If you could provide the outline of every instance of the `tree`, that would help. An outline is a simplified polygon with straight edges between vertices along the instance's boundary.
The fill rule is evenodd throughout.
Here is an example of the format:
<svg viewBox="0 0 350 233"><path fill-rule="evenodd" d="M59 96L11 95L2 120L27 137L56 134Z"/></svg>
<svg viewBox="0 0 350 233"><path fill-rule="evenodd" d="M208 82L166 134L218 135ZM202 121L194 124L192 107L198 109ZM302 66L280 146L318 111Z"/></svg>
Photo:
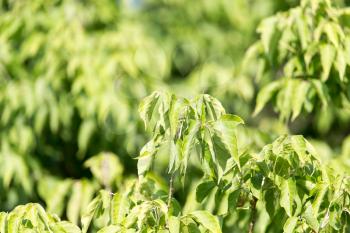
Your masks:
<svg viewBox="0 0 350 233"><path fill-rule="evenodd" d="M256 221L263 212L267 212L270 218L266 223L268 231L279 231L292 232L296 231L335 232L347 229L349 216L348 209L350 202L349 177L340 175L322 165L313 147L301 136L281 136L271 144L265 146L259 154L239 153L235 129L244 122L238 116L227 114L219 101L208 95L200 95L191 100L160 92L155 92L142 101L139 108L140 114L146 126L152 128L152 138L142 149L138 158L138 170L139 178L127 182L120 193L113 193L102 190L87 207L81 218L82 230L77 226L60 220L45 213L41 206L33 203L18 207L10 213L1 213L2 218L0 228L5 233L15 230L19 232L30 229L53 232L60 228L62 232L69 232L68 228L74 229L74 232L87 232L92 222L96 220L96 226L100 232L207 232L220 233L227 218L245 206L249 209L250 218L247 232L253 232ZM194 154L198 155L203 173L203 179L196 189L196 201L208 203L210 195L214 195L215 207L211 213L207 210L198 210L187 213L183 212L180 205L173 196L174 192L173 181L177 178L184 182L190 159ZM169 158L168 171L170 177L168 191L149 175L153 162L162 148L167 150Z"/></svg>
<svg viewBox="0 0 350 233"><path fill-rule="evenodd" d="M187 3L177 0L155 2L150 0L130 5L125 1L80 2L67 0L55 2L38 0L25 3L18 1L1 1L0 28L0 81L6 85L0 87L1 134L0 155L0 207L12 211L0 213L0 233L15 232L166 232L170 233L185 232L347 232L349 227L350 186L348 157L350 152L349 126L349 11L344 1L302 0L298 6L293 0L283 3L254 0L250 6L244 0ZM255 38L253 30L257 21L278 9L285 10L263 20L258 29L259 39L248 49L243 60L241 54ZM256 98L255 111L251 111ZM227 112L237 112L241 117ZM323 136L330 131L332 136Z"/></svg>

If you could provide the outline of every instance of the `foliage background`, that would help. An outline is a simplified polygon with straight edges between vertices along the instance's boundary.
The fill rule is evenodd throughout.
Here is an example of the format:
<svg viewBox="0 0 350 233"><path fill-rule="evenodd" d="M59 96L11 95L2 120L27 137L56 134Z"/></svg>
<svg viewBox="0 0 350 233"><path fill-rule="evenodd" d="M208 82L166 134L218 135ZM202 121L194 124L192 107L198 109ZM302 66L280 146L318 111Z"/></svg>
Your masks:
<svg viewBox="0 0 350 233"><path fill-rule="evenodd" d="M10 0L0 0L0 198L0 210L12 210L16 205L31 202L38 202L46 206L48 211L76 223L83 209L101 187L115 192L122 189L125 181L137 175L135 158L149 136L137 112L140 100L155 90L167 90L189 98L201 93L211 94L221 101L228 112L240 115L248 125L241 131L239 147L257 151L284 133L302 134L313 143L324 162L345 171L350 167L349 108L338 115L335 110L303 113L293 121L279 118L276 112L284 111L270 103L259 115L253 115L257 94L274 76L260 69L259 60L250 60L247 66L245 56L247 49L259 39L261 32L256 31L262 19L298 5L300 1L260 0L219 0L215 1L155 0L86 0L36 0L32 1ZM202 175L196 163L188 171L191 178L183 188L177 183L175 196L187 211L197 208L191 198L193 188ZM162 177L168 163L168 157L164 154L154 167L156 180L167 183ZM350 2L338 0L333 4L346 7ZM259 80L260 71L264 77Z"/></svg>

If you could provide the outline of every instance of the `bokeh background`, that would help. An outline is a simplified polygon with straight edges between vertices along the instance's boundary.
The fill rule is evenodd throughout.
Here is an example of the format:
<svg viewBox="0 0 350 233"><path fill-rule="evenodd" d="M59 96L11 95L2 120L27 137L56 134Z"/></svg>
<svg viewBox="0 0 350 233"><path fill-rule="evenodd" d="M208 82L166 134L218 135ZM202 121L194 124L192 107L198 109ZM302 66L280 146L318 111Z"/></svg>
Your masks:
<svg viewBox="0 0 350 233"><path fill-rule="evenodd" d="M252 116L257 94L262 84L256 81L256 75L259 65L254 63L244 66L244 60L247 49L259 38L257 28L261 20L280 11L287 10L299 4L297 0L107 0L0 0L0 210L10 210L16 205L29 202L38 202L44 205L49 211L77 223L80 213L98 189L105 188L115 191L120 190L123 182L137 174L135 158L148 137L137 111L140 100L155 90L166 90L188 98L200 93L208 93L219 99L230 113L240 115L246 123L239 136L240 146L256 151L283 133L302 134L310 140L321 155L324 162L333 164L336 169L350 169L350 127L348 115L340 117L319 111L300 116L293 121L281 121L271 105L266 107L260 115ZM192 178L184 189L178 188L175 196L187 209L191 209L191 189L201 174L194 164L190 169ZM155 169L160 175L166 171L167 158L165 154L156 164ZM349 1L337 0L335 4L341 6L350 5Z"/></svg>

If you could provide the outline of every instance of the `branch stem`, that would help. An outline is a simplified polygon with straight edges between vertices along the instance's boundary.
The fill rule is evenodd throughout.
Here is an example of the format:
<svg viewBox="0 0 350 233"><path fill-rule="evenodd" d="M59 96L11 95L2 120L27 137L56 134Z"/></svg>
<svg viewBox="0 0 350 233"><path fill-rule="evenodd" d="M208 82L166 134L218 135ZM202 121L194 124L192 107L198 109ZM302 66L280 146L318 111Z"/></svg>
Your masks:
<svg viewBox="0 0 350 233"><path fill-rule="evenodd" d="M174 190L173 185L174 174L172 173L170 177L169 184L168 200L167 204L168 208L168 210L171 206L172 197L173 193Z"/></svg>
<svg viewBox="0 0 350 233"><path fill-rule="evenodd" d="M253 198L250 202L251 214L251 218L249 226L249 230L248 233L253 233L254 231L254 229L256 221L256 216L257 208L256 210L257 199L258 198L254 197Z"/></svg>

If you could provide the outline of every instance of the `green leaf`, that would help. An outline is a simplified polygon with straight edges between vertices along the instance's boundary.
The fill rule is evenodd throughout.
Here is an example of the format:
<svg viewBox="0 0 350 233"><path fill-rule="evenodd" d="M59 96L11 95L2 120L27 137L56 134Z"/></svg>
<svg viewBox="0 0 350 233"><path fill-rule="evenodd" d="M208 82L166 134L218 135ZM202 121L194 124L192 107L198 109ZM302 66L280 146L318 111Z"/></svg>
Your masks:
<svg viewBox="0 0 350 233"><path fill-rule="evenodd" d="M182 173L186 173L188 160L192 148L193 148L195 141L196 135L198 132L200 127L200 123L199 121L192 120L190 123L188 131L188 134L184 137L182 149L182 162L183 168Z"/></svg>
<svg viewBox="0 0 350 233"><path fill-rule="evenodd" d="M308 93L310 87L310 83L305 81L302 81L298 83L298 84L295 88L292 99L292 113L293 111L292 120L294 120L299 115L302 109L304 103L307 97L307 93Z"/></svg>
<svg viewBox="0 0 350 233"><path fill-rule="evenodd" d="M205 103L206 109L209 114L211 120L216 120L220 118L224 113L225 115L225 110L220 101L213 97L209 95L205 94L203 97L205 101Z"/></svg>
<svg viewBox="0 0 350 233"><path fill-rule="evenodd" d="M19 205L12 211L8 214L6 220L5 224L5 228L7 233L13 233L22 232L21 230L35 229L39 232L47 232L45 231L51 232L52 230L50 226L50 219L42 207L38 204L33 203L29 203L25 205Z"/></svg>
<svg viewBox="0 0 350 233"><path fill-rule="evenodd" d="M110 225L110 226L103 227L103 228L96 232L99 233L116 233L121 232L121 227L119 226L114 225Z"/></svg>
<svg viewBox="0 0 350 233"><path fill-rule="evenodd" d="M140 176L145 174L151 167L153 160L153 155L148 155L140 157L139 156L137 164L138 174Z"/></svg>
<svg viewBox="0 0 350 233"><path fill-rule="evenodd" d="M173 140L170 140L169 144L169 154L170 154L168 170L169 173L173 173L178 169L179 165L179 153L177 145L175 144Z"/></svg>
<svg viewBox="0 0 350 233"><path fill-rule="evenodd" d="M296 20L296 24L298 31L298 35L300 39L302 46L303 50L306 49L309 44L310 38L310 32L309 28L307 24L307 20L304 18L306 18L303 14L299 14L303 12L299 11Z"/></svg>
<svg viewBox="0 0 350 233"><path fill-rule="evenodd" d="M182 119L184 116L186 112L187 106L189 104L187 99L182 99L184 98L179 99L173 95L171 100L171 104L169 112L169 120L171 132L171 136L174 138L178 137L180 135L175 135L180 132L181 132L183 125Z"/></svg>
<svg viewBox="0 0 350 233"><path fill-rule="evenodd" d="M137 212L137 228L141 230L143 229L141 228L145 228L145 226L146 220L150 213L149 212L155 207L150 203L152 202L145 202L141 204L140 207Z"/></svg>
<svg viewBox="0 0 350 233"><path fill-rule="evenodd" d="M141 119L143 120L146 128L152 117L153 112L156 105L160 96L160 93L156 91L150 95L144 98L141 102L138 109Z"/></svg>
<svg viewBox="0 0 350 233"><path fill-rule="evenodd" d="M324 31L326 34L330 42L331 42L337 49L339 45L337 32L336 29L332 23L325 23L323 27Z"/></svg>
<svg viewBox="0 0 350 233"><path fill-rule="evenodd" d="M84 156L85 153L88 147L88 144L91 138L96 126L95 125L95 121L92 119L87 119L89 120L85 120L80 127L78 135L78 140L79 152L80 156Z"/></svg>
<svg viewBox="0 0 350 233"><path fill-rule="evenodd" d="M306 147L306 142L303 136L299 135L295 135L291 137L291 144L293 148L293 149L297 154L299 158L299 159L302 163L303 166L306 160L307 160Z"/></svg>
<svg viewBox="0 0 350 233"><path fill-rule="evenodd" d="M188 224L187 222L186 224L182 229L184 233L203 233L196 224L191 222L191 223Z"/></svg>
<svg viewBox="0 0 350 233"><path fill-rule="evenodd" d="M335 58L336 53L335 49L332 45L328 44L323 44L320 46L320 50L322 69L322 74L321 79L322 81L326 81L329 77L330 72L333 62Z"/></svg>
<svg viewBox="0 0 350 233"><path fill-rule="evenodd" d="M284 233L293 233L295 228L296 228L298 221L298 217L292 217L288 218L284 225L283 229Z"/></svg>
<svg viewBox="0 0 350 233"><path fill-rule="evenodd" d="M233 193L226 192L222 192L220 189L216 192L215 197L215 203L217 211L216 210L216 215L219 216L225 216L229 213L230 209L235 207L228 204L232 204L233 199L232 201L233 196L231 194Z"/></svg>
<svg viewBox="0 0 350 233"><path fill-rule="evenodd" d="M69 222L65 221L61 221L51 225L52 229L54 233L81 233L81 231L78 226L75 225Z"/></svg>
<svg viewBox="0 0 350 233"><path fill-rule="evenodd" d="M202 202L204 198L208 195L209 195L210 191L215 187L215 182L211 181L205 181L197 186L196 191L196 199L198 203Z"/></svg>
<svg viewBox="0 0 350 233"><path fill-rule="evenodd" d="M257 96L256 105L253 115L255 116L256 115L261 111L266 104L274 95L281 87L281 82L277 81L273 81L275 82L270 83L262 88L259 92Z"/></svg>
<svg viewBox="0 0 350 233"><path fill-rule="evenodd" d="M336 68L339 74L339 78L342 83L344 80L346 69L346 58L343 50L339 49L337 51L337 56L336 60L334 64L335 64L335 68Z"/></svg>
<svg viewBox="0 0 350 233"><path fill-rule="evenodd" d="M109 152L102 152L88 159L84 164L86 167L90 168L91 171L94 177L105 187L106 187L110 188L117 178L121 178L123 171L123 166L120 162L117 155L114 154Z"/></svg>
<svg viewBox="0 0 350 233"><path fill-rule="evenodd" d="M174 216L170 216L168 222L169 220L169 232L172 233L180 233L180 220L179 218Z"/></svg>
<svg viewBox="0 0 350 233"><path fill-rule="evenodd" d="M318 54L319 50L319 48L317 43L312 43L306 48L306 52L304 54L304 60L307 66L310 66L312 60L315 55Z"/></svg>
<svg viewBox="0 0 350 233"><path fill-rule="evenodd" d="M276 24L277 18L273 17L271 17L262 21L257 30L260 34L261 32L261 39L264 47L265 53L269 53L271 49L271 43L275 33L276 28Z"/></svg>
<svg viewBox="0 0 350 233"><path fill-rule="evenodd" d="M65 207L64 201L67 196L70 192L72 184L71 180L68 179L64 180L58 180L54 178L50 177L45 178L47 179L42 179L39 184L39 192L40 196L44 199L47 206L47 210L50 212L55 213L59 215L61 215ZM51 189L51 187L55 187L55 189Z"/></svg>
<svg viewBox="0 0 350 233"><path fill-rule="evenodd" d="M120 193L115 193L112 199L111 212L111 220L112 224L116 225L120 225L124 220L130 208L130 204L127 196L119 194Z"/></svg>
<svg viewBox="0 0 350 233"><path fill-rule="evenodd" d="M307 202L305 205L305 210L303 214L303 216L305 219L307 223L314 231L318 232L319 227L319 223L317 219L317 216L314 215L314 212L312 206L310 202Z"/></svg>
<svg viewBox="0 0 350 233"><path fill-rule="evenodd" d="M8 214L4 212L0 212L0 232L5 232L5 226L7 215Z"/></svg>
<svg viewBox="0 0 350 233"><path fill-rule="evenodd" d="M241 195L241 190L239 189L237 189L235 190L229 194L227 201L228 209L230 213L234 213L236 211L237 203L239 199L240 193Z"/></svg>
<svg viewBox="0 0 350 233"><path fill-rule="evenodd" d="M239 159L237 142L235 130L236 126L240 124L244 124L244 121L239 117L235 115L225 114L216 122L215 123L215 132L217 136L225 147L225 148L233 159L239 168L240 168L240 163Z"/></svg>
<svg viewBox="0 0 350 233"><path fill-rule="evenodd" d="M92 200L84 211L84 212L81 219L82 229L82 233L86 233L88 230L91 222L94 216L103 209L103 199L101 191L100 192L93 200Z"/></svg>
<svg viewBox="0 0 350 233"><path fill-rule="evenodd" d="M158 148L157 142L154 141L154 139L152 139L142 148L140 152L140 156L136 159L138 159L137 165L138 173L139 177L140 175L144 175L150 169L153 162L154 156L157 152Z"/></svg>
<svg viewBox="0 0 350 233"><path fill-rule="evenodd" d="M209 212L207 211L195 211L190 214L190 215L194 220L212 233L220 233L222 232L221 229L218 219Z"/></svg>
<svg viewBox="0 0 350 233"><path fill-rule="evenodd" d="M315 88L318 95L320 99L323 106L323 107L327 107L328 105L329 96L328 93L327 86L319 80L314 79L310 81L312 82L314 88Z"/></svg>
<svg viewBox="0 0 350 233"><path fill-rule="evenodd" d="M319 213L319 209L321 205L325 198L325 194L327 193L328 189L328 184L324 183L318 183L315 188L310 192L315 193L316 193L316 195L312 203L312 205L314 216L318 217Z"/></svg>
<svg viewBox="0 0 350 233"><path fill-rule="evenodd" d="M250 188L252 195L259 199L261 199L262 195L262 187L264 182L264 178L266 178L260 173L254 173L256 174L251 174L250 183Z"/></svg>
<svg viewBox="0 0 350 233"><path fill-rule="evenodd" d="M236 115L228 114L224 114L220 117L219 121L223 122L227 127L232 128L233 128L241 124L245 124L244 123L243 119Z"/></svg>
<svg viewBox="0 0 350 233"><path fill-rule="evenodd" d="M289 79L285 79L284 82L284 86L278 94L277 97L277 106L281 113L280 115L281 119L288 120L293 109L294 99L298 90L298 80Z"/></svg>
<svg viewBox="0 0 350 233"><path fill-rule="evenodd" d="M6 224L6 228L8 233L17 233L19 230L20 225L20 221L23 217L24 213L23 212L24 206L17 206L7 217Z"/></svg>
<svg viewBox="0 0 350 233"><path fill-rule="evenodd" d="M74 183L72 187L72 193L69 199L67 206L67 214L68 220L76 224L77 224L79 219L81 206L81 201L83 193L82 186L84 185L80 182L78 181Z"/></svg>
<svg viewBox="0 0 350 233"><path fill-rule="evenodd" d="M281 191L280 204L285 210L288 216L291 217L293 216L293 210L294 200L298 194L297 195L297 190L295 182L292 178L288 178L290 179L282 179L281 187L280 189Z"/></svg>

